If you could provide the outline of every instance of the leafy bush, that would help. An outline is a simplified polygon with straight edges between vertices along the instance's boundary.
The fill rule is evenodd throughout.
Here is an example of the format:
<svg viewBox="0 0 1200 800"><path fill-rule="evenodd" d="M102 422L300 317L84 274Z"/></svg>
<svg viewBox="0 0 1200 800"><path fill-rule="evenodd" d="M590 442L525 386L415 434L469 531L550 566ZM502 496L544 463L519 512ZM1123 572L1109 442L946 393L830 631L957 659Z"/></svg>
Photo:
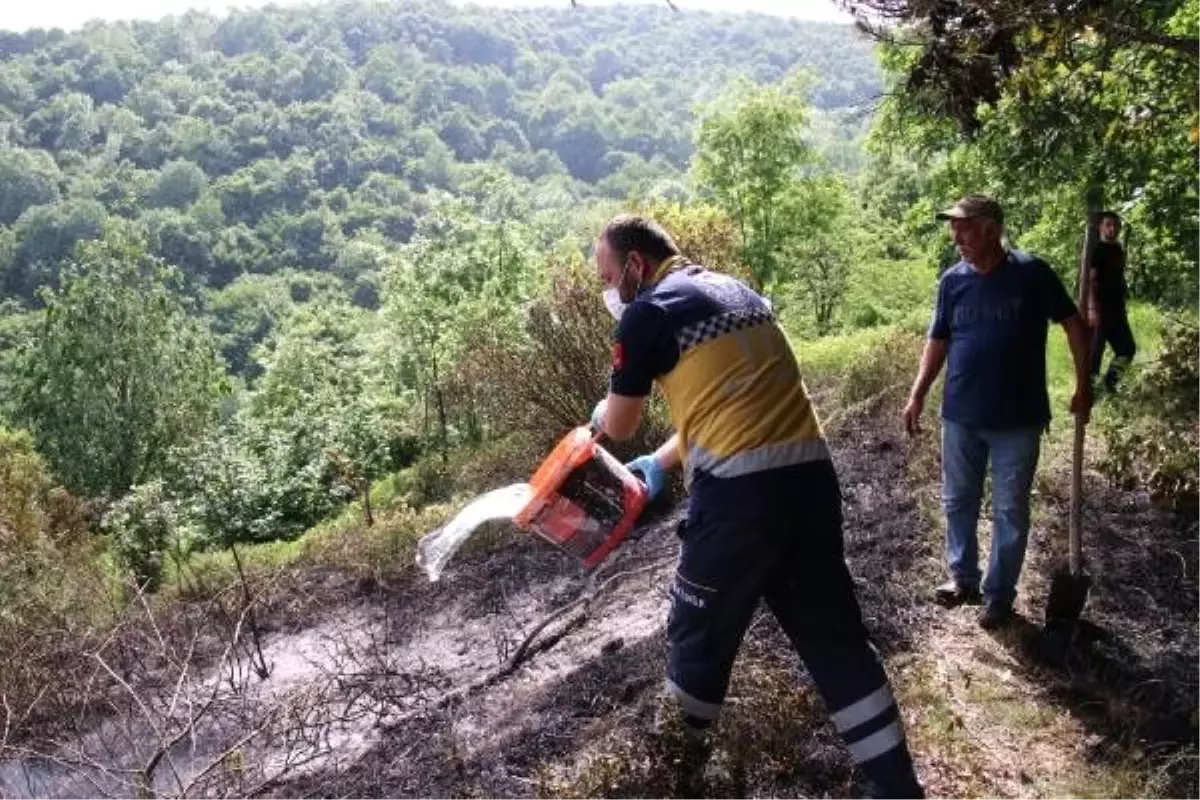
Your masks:
<svg viewBox="0 0 1200 800"><path fill-rule="evenodd" d="M93 510L53 484L53 479L40 455L34 449L31 434L0 427L0 654L0 686L10 707L26 709L54 671L66 668L57 655L92 626L105 611L108 582L97 537L88 536Z"/></svg>
<svg viewBox="0 0 1200 800"><path fill-rule="evenodd" d="M112 535L115 554L122 565L131 572L138 585L151 592L156 591L161 582L165 556L171 555L178 566L184 561L191 542L185 521L181 517L176 503L170 498L162 481L156 480L133 487L130 493L112 506L102 519L102 528Z"/></svg>
<svg viewBox="0 0 1200 800"><path fill-rule="evenodd" d="M1142 372L1134 375L1098 416L1107 441L1107 450L1100 467L1114 482L1125 487L1144 486L1155 501L1177 509L1196 509L1199 481L1197 455L1200 444L1200 421L1197 416L1200 403L1200 346L1196 321L1169 321L1165 327L1161 355Z"/></svg>
<svg viewBox="0 0 1200 800"><path fill-rule="evenodd" d="M756 287L753 273L741 260L741 237L738 228L726 214L715 206L699 203L682 204L657 201L643 205L639 212L653 218L669 232L683 254L695 262L736 277L752 287Z"/></svg>
<svg viewBox="0 0 1200 800"><path fill-rule="evenodd" d="M538 452L548 448L569 429L586 423L596 402L606 394L611 361L609 347L614 325L601 300L602 285L579 258L571 260L552 259L546 268L551 280L547 294L533 303L528 312L524 339L516 342L493 341L482 331L472 352L473 370L490 430L499 434L525 434ZM613 446L614 453L621 457L656 447L671 433L663 402L655 396L649 403L645 420L632 441Z"/></svg>

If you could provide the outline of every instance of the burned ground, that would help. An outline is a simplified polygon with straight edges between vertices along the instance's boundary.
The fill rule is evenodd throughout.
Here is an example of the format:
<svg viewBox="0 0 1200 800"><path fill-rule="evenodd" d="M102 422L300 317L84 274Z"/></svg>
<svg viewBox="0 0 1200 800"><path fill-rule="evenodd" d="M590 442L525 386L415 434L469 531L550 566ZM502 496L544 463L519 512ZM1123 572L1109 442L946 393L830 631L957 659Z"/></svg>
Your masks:
<svg viewBox="0 0 1200 800"><path fill-rule="evenodd" d="M184 778L156 785L162 793L292 796L672 796L675 751L652 724L663 669L669 581L677 552L678 509L647 520L595 574L585 574L573 558L504 526L495 525L458 555L437 584L406 563L367 577L323 568L279 576L257 611L272 676L265 682L245 677L240 696L259 704L251 715L229 713L167 748ZM883 417L843 421L832 435L844 496L847 557L868 625L892 675L922 777L932 795L1040 796L1097 792L1194 796L1196 792L1197 523L1153 508L1145 497L1106 488L1097 476L1088 475L1087 552L1095 580L1079 636L1065 659L1048 657L1040 630L1047 580L1065 546L1066 479L1060 463L1048 459L1037 487L1038 513L1016 626L993 636L978 629L968 608L945 611L928 601L930 587L941 578L935 449L930 441L911 443ZM774 619L760 611L740 653L704 791L709 796L855 796L863 791L814 691ZM220 649L214 640L202 647L191 677L197 697L221 678L212 674ZM0 769L0 796L27 793L17 773ZM170 689L161 669L145 691ZM43 795L69 785L48 780Z"/></svg>

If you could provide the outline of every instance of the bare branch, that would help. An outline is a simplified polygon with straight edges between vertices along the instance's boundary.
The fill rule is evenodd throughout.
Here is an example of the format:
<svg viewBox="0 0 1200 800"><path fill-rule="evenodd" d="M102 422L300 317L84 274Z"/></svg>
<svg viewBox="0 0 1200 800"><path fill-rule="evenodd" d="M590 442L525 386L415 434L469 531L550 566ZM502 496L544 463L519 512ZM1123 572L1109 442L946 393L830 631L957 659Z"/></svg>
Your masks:
<svg viewBox="0 0 1200 800"><path fill-rule="evenodd" d="M122 687L141 710L146 721L154 730L156 735L161 738L162 732L158 727L154 716L133 688L110 667L99 651L91 654L114 681Z"/></svg>
<svg viewBox="0 0 1200 800"><path fill-rule="evenodd" d="M1110 20L1099 19L1095 21L1094 26L1108 37L1126 42L1136 42L1165 48L1190 56L1200 55L1200 41L1195 38L1173 36L1143 29Z"/></svg>
<svg viewBox="0 0 1200 800"><path fill-rule="evenodd" d="M197 773L182 790L181 794L186 796L195 785L217 767L246 745L248 742L268 728L274 722L274 714L269 714L262 724L248 733L213 759L210 763Z"/></svg>

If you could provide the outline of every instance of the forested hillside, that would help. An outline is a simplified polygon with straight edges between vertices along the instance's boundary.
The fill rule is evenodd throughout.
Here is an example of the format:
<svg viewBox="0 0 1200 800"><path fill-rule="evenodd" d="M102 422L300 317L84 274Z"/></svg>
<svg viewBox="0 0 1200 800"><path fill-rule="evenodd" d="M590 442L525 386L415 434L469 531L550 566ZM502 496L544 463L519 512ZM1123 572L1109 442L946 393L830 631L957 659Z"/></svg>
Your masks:
<svg viewBox="0 0 1200 800"><path fill-rule="evenodd" d="M847 26L809 24L751 15L677 14L665 7L487 11L440 3L361 3L237 11L223 18L194 13L155 22L96 23L74 32L4 33L0 71L0 412L33 435L55 478L78 496L118 501L136 486L176 498L186 539L208 544L294 535L370 485L370 480L425 453L500 435L473 394L470 357L486 332L497 342L522 340L526 307L552 272L545 259L553 250L577 261L605 210L630 201L681 201L696 196L691 166L700 117L718 115L757 92L787 113L775 134L797 143L787 168L827 173L864 163L861 142L881 80L871 44ZM128 559L160 548L143 541L122 549ZM834 203L849 209L847 187L840 183Z"/></svg>
<svg viewBox="0 0 1200 800"><path fill-rule="evenodd" d="M842 473L849 565L896 687L926 788L941 796L1180 796L1196 787L1196 509L1199 504L1198 296L1198 0L1064 5L1046 0L852 0L867 30L757 15L676 11L663 5L489 10L428 0L361 0L0 34L0 795L239 796L661 796L672 759L648 734L665 617L660 589L671 572L678 512L665 500L600 574L507 525L484 527L437 585L414 566L414 543L484 491L526 479L562 433L584 422L608 387L612 326L589 250L608 216L632 208L657 218L691 259L739 276L768 297L793 346ZM967 192L988 192L1003 204L1009 242L1046 258L1072 294L1085 230L1100 204L1123 215L1135 359L1120 388L1094 408L1086 442L1086 553L1094 570L1089 629L1063 666L1040 662L1032 625L995 637L925 601L943 559L937 434L906 438L899 417L920 357L940 274L959 257L936 213ZM810 686L798 683L782 632L756 621L743 655L713 792L723 796L860 796L851 767ZM1062 334L1051 329L1046 366L1052 416L1034 492L1034 532L1018 610L1035 622L1055 560L1065 551L1073 368ZM636 439L610 447L619 459L646 453L670 432L662 397L653 396Z"/></svg>
<svg viewBox="0 0 1200 800"><path fill-rule="evenodd" d="M354 241L407 242L439 191L466 193L493 169L509 177L535 210L565 208L587 197L686 196L696 103L712 99L738 74L760 83L778 81L798 67L812 72L812 106L833 115L876 98L881 83L870 45L846 26L807 24L758 16L680 15L664 7L484 11L428 2L388 5L364 2L237 12L223 19L196 13L157 22L96 24L77 32L4 33L0 43L0 281L5 295L32 305L38 287L56 283L58 266L78 240L97 238L108 216L134 220L153 254L180 268L188 280L219 289L245 274L268 274L291 268L336 273L346 281L370 280L369 271L348 262ZM862 126L862 114L825 134L834 158L858 160L847 142Z"/></svg>

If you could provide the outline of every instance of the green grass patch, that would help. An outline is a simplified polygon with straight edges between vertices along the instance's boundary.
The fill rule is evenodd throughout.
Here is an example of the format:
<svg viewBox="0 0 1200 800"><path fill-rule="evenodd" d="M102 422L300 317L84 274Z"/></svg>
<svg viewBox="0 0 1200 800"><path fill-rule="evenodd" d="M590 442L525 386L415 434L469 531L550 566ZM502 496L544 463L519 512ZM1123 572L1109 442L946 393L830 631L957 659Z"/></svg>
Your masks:
<svg viewBox="0 0 1200 800"><path fill-rule="evenodd" d="M937 292L938 276L936 271L924 257L913 259L868 261L856 268L847 283L847 287L839 317L846 328L860 328L907 324L913 312L920 312L922 326L927 326Z"/></svg>
<svg viewBox="0 0 1200 800"><path fill-rule="evenodd" d="M1050 440L1053 445L1069 444L1073 427L1073 419L1068 410L1070 399L1075 388L1075 377L1073 363L1066 337L1060 326L1053 326L1048 338L1047 363L1047 378L1052 418L1050 433ZM1162 347L1162 328L1164 317L1161 311L1152 305L1141 303L1131 303L1129 310L1129 320L1138 349L1134 361L1134 369L1156 358ZM1105 356L1104 370L1112 357L1112 351L1108 349Z"/></svg>
<svg viewBox="0 0 1200 800"><path fill-rule="evenodd" d="M894 332L891 326L855 330L848 333L812 339L801 340L789 332L796 353L806 380L827 380L835 378L844 373L846 365L858 358L885 345Z"/></svg>
<svg viewBox="0 0 1200 800"><path fill-rule="evenodd" d="M903 322L886 326L855 330L843 334L802 341L791 336L807 387L814 398L820 417L828 430L834 432L843 421L867 413L876 413L886 403L900 426L899 414L917 371L924 342L925 322L916 311ZM940 390L935 389L927 403L927 414L932 418L940 401Z"/></svg>

